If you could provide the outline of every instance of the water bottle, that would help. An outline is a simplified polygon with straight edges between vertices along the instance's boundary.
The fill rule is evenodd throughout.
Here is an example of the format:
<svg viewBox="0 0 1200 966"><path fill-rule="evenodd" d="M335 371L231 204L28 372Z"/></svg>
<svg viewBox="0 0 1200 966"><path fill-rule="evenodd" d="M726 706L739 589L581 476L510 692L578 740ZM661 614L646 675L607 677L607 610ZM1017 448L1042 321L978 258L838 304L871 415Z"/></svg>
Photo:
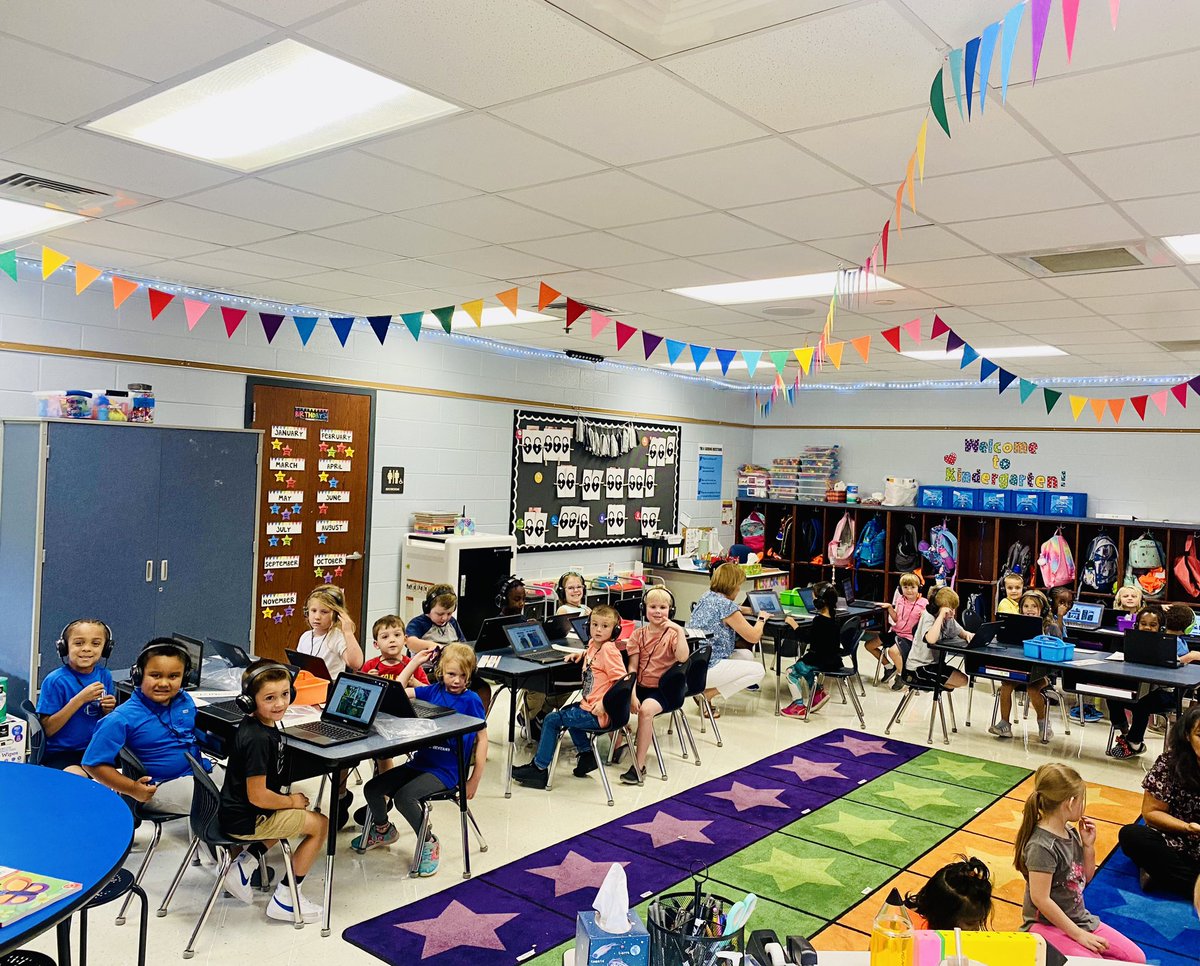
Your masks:
<svg viewBox="0 0 1200 966"><path fill-rule="evenodd" d="M911 966L913 934L912 923L897 888L893 888L874 920L872 928L869 958L870 966Z"/></svg>

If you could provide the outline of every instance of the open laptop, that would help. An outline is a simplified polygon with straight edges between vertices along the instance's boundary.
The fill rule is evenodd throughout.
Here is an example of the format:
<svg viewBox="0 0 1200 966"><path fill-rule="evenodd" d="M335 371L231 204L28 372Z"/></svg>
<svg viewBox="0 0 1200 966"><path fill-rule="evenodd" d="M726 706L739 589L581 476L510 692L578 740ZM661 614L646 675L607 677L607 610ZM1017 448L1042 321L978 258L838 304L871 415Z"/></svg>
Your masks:
<svg viewBox="0 0 1200 966"><path fill-rule="evenodd" d="M233 668L248 668L254 659L240 646L209 637L205 641L205 647L210 654L214 654L226 660Z"/></svg>
<svg viewBox="0 0 1200 966"><path fill-rule="evenodd" d="M410 698L405 687L395 680L388 682L384 695L381 710L385 713L400 718L421 718L432 719L456 713L453 708L414 698Z"/></svg>
<svg viewBox="0 0 1200 966"><path fill-rule="evenodd" d="M590 617L581 616L572 617L570 623L573 631L578 638L580 645L586 646L590 639Z"/></svg>
<svg viewBox="0 0 1200 966"><path fill-rule="evenodd" d="M1002 625L1001 621L993 621L982 624L967 646L970 649L980 649L997 642L997 638Z"/></svg>
<svg viewBox="0 0 1200 966"><path fill-rule="evenodd" d="M524 615L519 614L488 618L482 621L475 643L474 648L477 654L489 651L499 650L509 646L508 641L504 634L503 628L509 625L526 622Z"/></svg>
<svg viewBox="0 0 1200 966"><path fill-rule="evenodd" d="M777 594L772 590L750 590L747 595L747 600L752 613L756 615L761 612L767 613L769 617L781 619L786 616Z"/></svg>
<svg viewBox="0 0 1200 966"><path fill-rule="evenodd" d="M296 740L324 747L346 743L361 739L371 733L373 723L380 709L388 681L380 677L343 671L333 685L319 721L293 725L283 729L284 734Z"/></svg>
<svg viewBox="0 0 1200 966"><path fill-rule="evenodd" d="M997 634L998 642L1005 645L1016 646L1043 633L1043 623L1040 617L1006 613L998 615L998 621L1001 625Z"/></svg>
<svg viewBox="0 0 1200 966"><path fill-rule="evenodd" d="M553 644L568 644L573 646L575 642L570 637L573 631L572 616L563 614L546 618L542 623L548 639Z"/></svg>
<svg viewBox="0 0 1200 966"><path fill-rule="evenodd" d="M814 605L813 592L811 588L803 588L798 590L802 607L807 614L814 614L815 610Z"/></svg>
<svg viewBox="0 0 1200 966"><path fill-rule="evenodd" d="M190 654L190 670L182 684L182 689L189 691L195 690L200 686L204 651L205 647L202 641L179 633L174 631L172 638L176 643Z"/></svg>
<svg viewBox="0 0 1200 966"><path fill-rule="evenodd" d="M554 649L541 623L536 621L530 621L525 623L506 625L503 630L515 656L521 659L541 664L562 663L564 654Z"/></svg>
<svg viewBox="0 0 1200 966"><path fill-rule="evenodd" d="M298 670L308 671L312 675L317 678L328 681L332 681L332 676L324 660L318 656L305 654L291 649L284 649L289 664Z"/></svg>
<svg viewBox="0 0 1200 966"><path fill-rule="evenodd" d="M1179 667L1177 652L1177 638L1171 635L1133 628L1125 632L1123 646L1125 662L1167 668Z"/></svg>
<svg viewBox="0 0 1200 966"><path fill-rule="evenodd" d="M1084 630L1094 630L1100 628L1104 618L1104 607L1101 603L1076 602L1068 611L1064 617L1064 625L1068 628Z"/></svg>

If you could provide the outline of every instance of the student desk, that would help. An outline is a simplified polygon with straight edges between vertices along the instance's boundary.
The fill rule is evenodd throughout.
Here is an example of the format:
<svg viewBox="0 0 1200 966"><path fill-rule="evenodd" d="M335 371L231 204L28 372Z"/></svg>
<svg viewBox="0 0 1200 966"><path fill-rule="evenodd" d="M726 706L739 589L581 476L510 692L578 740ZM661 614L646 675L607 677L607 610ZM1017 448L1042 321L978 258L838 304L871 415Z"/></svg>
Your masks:
<svg viewBox="0 0 1200 966"><path fill-rule="evenodd" d="M74 911L91 899L122 866L133 840L133 816L125 802L102 785L51 768L15 763L0 763L0 787L7 791L0 798L0 859L4 864L22 870L82 883L80 891L46 907L0 930L0 958L53 926L57 926L58 966L71 966L70 918ZM80 840L64 832L77 826L81 814L89 816L91 829L84 848L80 848Z"/></svg>

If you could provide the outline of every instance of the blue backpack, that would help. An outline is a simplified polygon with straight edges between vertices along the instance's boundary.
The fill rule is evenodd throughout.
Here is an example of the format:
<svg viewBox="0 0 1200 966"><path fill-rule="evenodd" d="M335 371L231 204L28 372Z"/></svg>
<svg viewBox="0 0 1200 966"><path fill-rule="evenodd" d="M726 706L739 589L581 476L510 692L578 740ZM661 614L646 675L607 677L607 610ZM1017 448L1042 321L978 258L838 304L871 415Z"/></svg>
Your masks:
<svg viewBox="0 0 1200 966"><path fill-rule="evenodd" d="M862 531L854 555L857 567L876 568L882 567L885 560L886 540L886 530L879 515L875 515L867 521Z"/></svg>
<svg viewBox="0 0 1200 966"><path fill-rule="evenodd" d="M922 541L919 546L920 552L934 568L934 576L938 581L953 586L957 559L957 538L945 525L936 525L929 530L929 542Z"/></svg>

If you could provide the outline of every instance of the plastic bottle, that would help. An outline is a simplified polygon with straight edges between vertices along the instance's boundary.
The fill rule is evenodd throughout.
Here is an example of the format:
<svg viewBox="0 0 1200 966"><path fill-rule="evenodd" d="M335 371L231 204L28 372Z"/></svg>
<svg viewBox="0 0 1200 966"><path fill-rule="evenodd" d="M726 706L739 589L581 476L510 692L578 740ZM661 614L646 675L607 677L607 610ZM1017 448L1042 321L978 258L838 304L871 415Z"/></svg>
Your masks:
<svg viewBox="0 0 1200 966"><path fill-rule="evenodd" d="M870 966L911 966L913 934L912 923L898 890L893 888L874 920L872 929L869 959Z"/></svg>

